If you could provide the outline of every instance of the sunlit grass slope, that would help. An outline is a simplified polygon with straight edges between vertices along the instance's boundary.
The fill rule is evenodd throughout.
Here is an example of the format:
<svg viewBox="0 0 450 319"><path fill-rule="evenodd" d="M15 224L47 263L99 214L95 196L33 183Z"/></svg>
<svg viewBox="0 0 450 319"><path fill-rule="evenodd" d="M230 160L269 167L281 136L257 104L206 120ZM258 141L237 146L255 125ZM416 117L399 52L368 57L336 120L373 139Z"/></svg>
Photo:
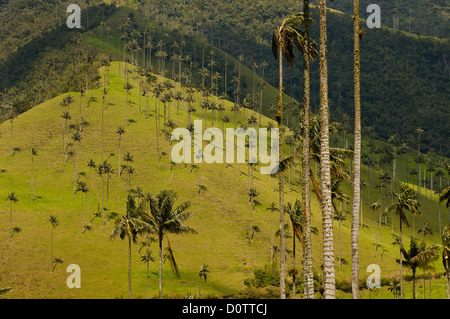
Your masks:
<svg viewBox="0 0 450 319"><path fill-rule="evenodd" d="M75 99L70 108L73 124L79 119L80 98L79 93L70 92L46 102L17 117L13 123L12 147L20 147L23 151L10 155L10 122L0 125L0 169L5 170L0 175L0 197L3 203L0 207L0 286L13 287L6 297L13 298L114 298L127 297L128 244L118 238L111 242L109 238L113 225L112 220L104 224L101 218L94 219L91 230L81 234L81 194L72 195L74 167L74 159L64 156L62 133L63 123L61 101L70 93ZM184 298L187 293L197 296L199 278L198 273L202 264L208 264L210 271L208 282L202 285L202 295L218 296L234 292L244 287L243 281L252 274L253 267L265 265L270 259L270 213L265 209L273 202L277 203L277 187L273 191L271 178L256 171L254 185L259 193L253 224L261 228L250 245L246 236L250 225L250 207L247 194L248 184L247 165L200 164L199 181L208 188L197 195L197 172L182 164L176 165L169 172L168 157L164 155L158 167L155 128L155 101L151 93L148 102L149 113L142 112L147 106L146 97L139 97L139 80L130 73L130 80L135 86L130 92L129 118L135 120L127 126L126 92L123 88L126 80L118 75L119 63L113 62L110 69L106 101L108 105L104 113L104 158L114 153L109 159L115 171L109 184L109 211L125 214L127 174L118 177L119 157L119 136L115 133L119 125L126 129L121 141L121 156L128 151L134 156L135 174L131 176L131 187L141 187L144 191L154 194L163 189L172 188L179 194L179 201L191 201L192 217L185 223L198 231L196 235L168 235L181 273L181 279L176 279L168 265L164 264L163 291L165 296ZM90 187L91 219L101 204L101 178L93 171L91 184L87 161L93 158L98 165L101 161L101 131L102 87L88 92L98 101L86 106L85 95L81 99L81 116L91 124L83 130L81 142L77 146L77 172L86 172L81 178ZM380 263L383 277L391 278L396 275L397 268L389 224L383 228L383 245L386 249L381 262L381 254L374 255L373 237L374 219L364 205L364 224L370 226L361 231L360 239L361 255L361 278L366 278L365 268L372 263ZM139 246L135 245L132 252L132 285L134 297L146 298L146 266L140 259ZM314 260L315 268L319 271L321 263L321 217L317 200L312 196L313 223L319 230L319 234L313 238ZM77 263L81 268L81 289L69 289L66 285L66 266ZM54 256L63 260L52 273L50 260L51 234L50 215L56 215L61 222L54 232ZM341 256L350 261L350 220L341 225ZM19 200L12 208L13 227L19 227L23 230L9 239L9 224L10 202L2 200L11 192L15 192ZM158 292L158 264L153 262L150 266L150 297L156 297ZM293 202L302 195L297 184L286 188L286 202ZM34 201L31 200L31 148L35 148L39 154L33 158ZM350 279L350 265L344 265L341 271L336 272L338 279ZM182 102L178 116L178 126L186 127L186 115ZM84 196L83 211L86 225L89 212L89 194ZM232 120L228 126L233 127L234 114L230 110L232 103L225 102L226 113ZM161 151L169 152L169 145L160 135L159 139ZM192 121L200 116L199 97L196 93L196 111L192 116ZM242 124L253 112L239 113L238 121ZM176 109L172 102L170 118L177 123ZM338 257L338 227L335 223L335 250ZM279 224L277 212L273 214L275 232ZM153 256L157 259L157 245L152 243ZM207 112L207 126L211 126L211 112ZM297 256L301 257L301 245L297 243ZM263 126L267 125L269 119L263 118ZM288 249L292 247L292 240L288 239ZM292 258L288 256L288 264L292 265ZM342 292L338 297L350 297ZM277 237L274 245L280 246ZM408 242L406 229L404 239ZM292 170L291 181L295 180ZM220 121L214 125L221 127Z"/></svg>

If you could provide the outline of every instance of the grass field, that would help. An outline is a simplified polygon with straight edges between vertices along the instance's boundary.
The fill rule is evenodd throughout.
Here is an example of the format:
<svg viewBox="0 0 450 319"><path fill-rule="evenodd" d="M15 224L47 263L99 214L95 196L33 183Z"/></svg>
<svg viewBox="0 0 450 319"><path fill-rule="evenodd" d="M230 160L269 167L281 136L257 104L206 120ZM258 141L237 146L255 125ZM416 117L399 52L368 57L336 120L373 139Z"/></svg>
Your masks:
<svg viewBox="0 0 450 319"><path fill-rule="evenodd" d="M23 150L10 157L10 122L0 125L0 169L6 170L0 174L0 199L14 191L20 201L12 206L12 225L23 230L9 239L10 203L3 200L0 209L0 286L13 288L6 296L10 298L117 298L128 297L127 274L128 266L127 243L119 239L109 240L114 221L104 223L98 218L92 222L92 230L81 234L81 194L72 195L74 158L67 159L63 152L62 128L63 124L61 102L68 93L74 96L75 102L70 107L73 123L79 118L80 95L70 92L46 102L17 117L13 123L13 146ZM199 176L201 184L207 187L207 191L197 194L197 175L182 164L169 169L168 156L163 156L159 168L156 153L154 100L151 95L148 101L149 118L139 111L139 99L144 110L147 102L144 96L139 98L137 80L133 80L134 88L130 93L130 116L135 122L127 126L126 117L125 79L118 75L118 63L113 61L109 75L107 103L113 103L105 110L104 147L105 158L111 153L116 154L109 159L116 171L110 180L109 210L121 215L125 213L127 175L117 176L119 139L116 130L119 125L127 129L121 140L121 156L128 151L134 156L135 174L131 176L131 187L142 187L144 191L154 194L163 189L172 188L180 194L178 202L191 200L192 217L185 223L199 232L195 235L168 235L181 273L181 279L176 279L168 265L164 265L163 278L163 293L165 297L184 298L187 293L197 296L199 279L198 272L203 264L209 264L210 276L206 284L202 284L202 296L219 296L237 291L244 287L243 281L252 275L253 267L265 265L270 261L270 213L265 209L273 202L277 203L278 194L273 191L271 177L255 172L254 186L259 192L258 200L262 205L256 208L254 222L261 230L249 245L246 234L250 226L250 207L247 194L247 165L200 164ZM87 173L82 179L89 185L91 201L91 219L101 200L101 179L93 172L90 185L87 161L92 158L98 165L101 160L101 113L102 87L88 92L98 100L87 107L83 96L81 114L90 124L82 133L82 139L77 148L77 171ZM360 268L361 280L367 278L366 267L374 262L381 266L382 277L391 278L397 275L396 253L392 243L390 218L382 231L382 242L386 251L375 255L373 231L377 224L372 212L363 204L364 225L370 226L360 231ZM134 246L132 257L132 278L133 298L146 298L146 265L140 261L139 246ZM319 271L321 262L321 217L318 202L312 194L313 225L319 229L319 234L313 238L314 266ZM66 266L77 263L81 268L81 289L68 289ZM341 257L350 261L350 217L341 226ZM54 256L64 260L51 272L51 226L48 220L50 215L57 215L61 225L54 230ZM150 297L156 297L158 292L158 262L150 265ZM445 279L436 277L432 284L434 298L445 297ZM302 195L296 183L291 189L286 185L286 202L293 202ZM337 280L350 279L351 267L349 263L336 272ZM31 154L28 150L33 147L37 149L38 155L33 157L34 201L31 200ZM391 298L393 294L385 287L370 294L372 298ZM83 215L86 225L89 212L89 194L84 196ZM335 256L339 249L338 223L334 223ZM186 127L186 114L181 106L179 126ZM435 201L429 218L436 225L437 205ZM226 112L233 121L228 126L233 127L234 114L230 111L231 103L226 102ZM160 137L160 149L169 153L169 144ZM426 239L430 243L440 243L437 232ZM404 230L404 242L408 245L411 228ZM405 297L410 298L410 282L405 282ZM301 258L301 245L297 243L298 266ZM172 105L170 116L176 123L177 116ZM338 298L350 298L351 294L338 292ZM152 243L153 256L157 259L157 245ZM200 113L197 96L197 111L191 119L197 119ZM440 261L435 264L439 273L444 272ZM245 122L244 113L239 113L239 122ZM279 223L274 213L274 232ZM394 219L394 232L398 230L398 220ZM211 124L211 115L208 111L207 126ZM361 297L368 298L368 291L364 290ZM292 240L288 239L287 244L291 250ZM292 265L292 258L288 256L288 264ZM246 117L253 113L247 110ZM264 118L264 126L269 119Z"/></svg>

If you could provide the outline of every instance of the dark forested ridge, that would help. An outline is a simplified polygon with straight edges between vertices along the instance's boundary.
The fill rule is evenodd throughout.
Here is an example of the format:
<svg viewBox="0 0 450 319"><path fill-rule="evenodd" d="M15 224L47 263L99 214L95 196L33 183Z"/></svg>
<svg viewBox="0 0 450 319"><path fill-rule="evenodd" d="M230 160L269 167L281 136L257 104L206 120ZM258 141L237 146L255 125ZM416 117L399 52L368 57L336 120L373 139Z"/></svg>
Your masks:
<svg viewBox="0 0 450 319"><path fill-rule="evenodd" d="M360 0L360 16L365 17L369 15L366 11L368 5L374 3L378 4L381 9L381 15L382 25L388 27L413 33L420 35L447 38L449 37L450 23L450 2L447 0L380 0L375 2L372 0ZM328 7L350 14L353 12L353 0L341 0L339 1L328 1Z"/></svg>
<svg viewBox="0 0 450 319"><path fill-rule="evenodd" d="M380 1L383 29L367 29L364 22L360 25L366 30L361 45L362 124L364 128L373 127L377 137L384 140L397 133L412 146L416 145L415 129L421 126L424 132L421 138L424 153L431 149L442 155L450 156L450 147L448 143L450 110L449 105L450 71L448 63L450 48L449 40L423 36L428 35L448 38L448 9L445 1L433 1L432 6L426 1ZM270 46L271 33L275 24L288 14L302 10L300 2L292 0L282 1L201 1L161 0L131 1L107 1L115 5L128 5L139 11L159 28L154 27L151 35L155 65L156 45L163 32L170 32L170 45L181 42L180 36L186 41L185 54L189 54L197 68L193 74L199 83L198 68L210 62L209 48L218 48L237 60L240 55L248 69L267 61L264 78L273 86L277 86L277 64L273 57ZM47 98L76 86L71 81L71 71L77 64L73 57L78 52L71 37L61 24L67 15L63 7L68 3L57 1L45 1L11 0L0 2L1 29L8 42L1 41L0 70L2 74L1 91L12 88L30 106L35 103L29 99ZM353 116L353 72L352 31L351 0L329 2L329 6L347 13L343 14L330 12L328 16L329 62L329 84L332 118L341 122L344 115ZM300 90L302 84L301 69L301 56L297 51L297 62L294 69L286 68L285 77L286 93L301 101ZM114 10L114 6L99 5L103 1L90 1L90 29L94 30ZM318 62L312 62L312 109L318 110L319 94ZM227 62L228 84L221 85L219 93L226 89L229 97L233 95L232 78L237 75L233 60ZM218 56L216 70L224 77L225 60L223 56ZM276 102L264 98L264 114L271 115L270 105ZM243 77L242 88L247 92L252 85L250 77ZM366 8L369 1L361 0L361 18L367 17ZM21 19L15 19L15 28L11 28L6 22L20 12ZM318 24L312 27L312 37L318 41ZM312 16L317 21L319 11L312 7ZM111 26L113 37L121 21ZM201 42L209 46L203 55ZM35 21L38 27L30 28L30 21ZM168 61L176 51L170 49ZM168 62L168 76L173 65ZM255 70L260 76L263 70L259 69ZM88 5L81 3L84 8Z"/></svg>

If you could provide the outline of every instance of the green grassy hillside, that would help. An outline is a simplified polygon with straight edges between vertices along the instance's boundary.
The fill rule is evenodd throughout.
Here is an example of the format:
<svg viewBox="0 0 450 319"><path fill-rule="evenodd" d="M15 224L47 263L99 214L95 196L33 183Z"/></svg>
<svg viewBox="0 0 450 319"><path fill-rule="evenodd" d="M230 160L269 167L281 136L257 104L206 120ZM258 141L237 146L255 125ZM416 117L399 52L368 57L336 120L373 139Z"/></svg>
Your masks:
<svg viewBox="0 0 450 319"><path fill-rule="evenodd" d="M10 122L4 122L0 127L0 168L4 170L0 175L0 197L5 198L9 192L15 192L19 200L12 208L12 226L23 230L9 239L9 202L4 201L0 208L0 272L2 286L14 288L7 294L7 298L119 298L127 296L127 243L117 239L109 241L113 220L103 225L101 218L94 219L91 230L81 234L81 194L72 195L74 158L65 158L63 151L62 128L63 120L60 116L64 110L60 105L64 97L71 93L75 101L70 107L73 123L78 120L80 99L78 94L70 92L39 105L14 119L12 145L23 150L10 157ZM193 216L185 223L199 232L195 235L168 235L181 273L180 280L172 275L169 265L164 265L163 292L166 297L185 297L188 292L196 297L198 289L198 272L203 263L210 265L210 276L207 283L202 285L202 295L218 297L244 288L244 279L250 277L254 268L268 263L270 259L270 213L265 209L278 198L269 176L255 172L254 186L259 192L258 200L262 205L256 208L254 222L261 230L249 245L246 234L250 226L250 207L247 194L247 165L200 164L199 176L201 184L206 186L207 190L197 195L196 172L190 173L189 166L177 165L169 171L168 158L164 155L159 168L156 153L154 98L150 96L148 102L150 112L148 118L138 109L144 110L148 101L138 95L139 79L133 79L134 88L130 93L130 119L135 120L128 127L126 121L126 95L123 86L127 81L118 75L119 63L113 62L110 69L104 132L105 158L111 153L116 154L108 160L116 171L110 180L109 211L125 214L125 204L127 175L117 175L119 164L117 126L124 126L126 130L121 142L121 155L129 151L134 157L135 174L131 176L131 187L140 187L153 194L163 189L172 188L179 193L179 202L191 200ZM87 173L81 180L87 181L91 198L91 219L101 200L101 180L96 174L92 174L92 184L89 183L89 170L86 164L91 157L98 164L101 160L101 128L102 88L89 90L89 95L98 100L87 107L83 96L81 102L82 117L91 124L83 130L81 142L78 146L77 171ZM361 230L360 238L361 260L361 280L366 278L365 268L373 262L381 265L382 277L390 279L396 275L395 251L392 245L390 218L382 233L382 242L386 251L375 255L373 231L377 224L365 204L363 210L364 222L368 227ZM134 298L146 297L146 266L140 259L139 246L132 246L132 285ZM316 271L320 272L321 258L321 217L318 203L313 194L312 199L313 225L319 229L319 234L313 238L314 263ZM51 273L50 264L51 226L48 220L50 215L57 215L61 225L54 230L54 256L65 261ZM77 263L81 268L81 289L69 289L66 285L66 266ZM350 260L350 220L341 225L341 257ZM151 264L150 295L156 298L158 291L158 264ZM433 281L433 297L444 297L445 287L444 279L438 278ZM294 183L290 189L286 186L286 202L293 202L300 197L300 188ZM35 201L31 201L31 147L39 151L33 161ZM342 270L336 272L337 280L350 279L351 265L343 265ZM186 127L186 114L182 106L178 118L179 126ZM339 256L338 225L335 224L335 256ZM89 214L88 196L84 196L84 222ZM386 286L376 293L381 298L391 296ZM169 153L169 144L160 137L160 149ZM405 282L405 297L410 298L410 282ZM226 112L232 120L231 103L225 102ZM300 265L301 247L297 242L297 265ZM403 240L407 243L412 229L406 229ZM175 122L178 117L172 105L170 116ZM338 298L349 298L350 294L339 291ZM192 119L199 118L198 93L196 111ZM438 242L437 234L426 239L430 242ZM152 243L153 256L157 258L157 245ZM274 232L278 226L278 216L274 215ZM239 113L239 122L245 122L244 113ZM437 270L442 273L441 262L436 262ZM432 211L433 224L436 220L436 208ZM398 220L394 219L394 232L398 227ZM292 249L292 240L287 239L288 248ZM361 297L368 297L368 292L364 290ZM288 264L292 265L292 258L288 256ZM270 121L264 117L264 126ZM208 128L211 119L208 113Z"/></svg>

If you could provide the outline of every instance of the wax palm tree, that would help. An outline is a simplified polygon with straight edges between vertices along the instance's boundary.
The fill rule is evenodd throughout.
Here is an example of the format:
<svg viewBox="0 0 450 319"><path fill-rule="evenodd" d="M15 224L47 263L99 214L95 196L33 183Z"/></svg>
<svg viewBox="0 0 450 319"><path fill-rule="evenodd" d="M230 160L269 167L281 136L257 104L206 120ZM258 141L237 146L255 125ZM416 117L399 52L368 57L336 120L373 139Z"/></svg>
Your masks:
<svg viewBox="0 0 450 319"><path fill-rule="evenodd" d="M119 166L117 167L121 167L120 161L121 159L121 142L122 134L123 136L126 132L126 131L123 126L119 126L116 131L116 135L117 133L119 136L119 151L118 155L119 159ZM121 171L119 168L118 173L119 171L119 178L121 175Z"/></svg>
<svg viewBox="0 0 450 319"><path fill-rule="evenodd" d="M255 203L255 199L259 194L255 188L251 188L248 190L248 194L249 200L251 204L251 211L250 226L249 239L249 243L250 243L253 236L253 214L255 206L254 203Z"/></svg>
<svg viewBox="0 0 450 319"><path fill-rule="evenodd" d="M277 25L272 36L272 51L275 58L279 63L279 85L278 110L275 117L278 124L279 134L279 162L283 161L283 89L283 54L287 63L292 67L295 60L294 48L297 47L302 51L303 43L303 33L298 29L304 21L302 13L297 13L284 19L280 27ZM285 247L284 224L284 175L279 172L277 176L279 185L280 235L280 295L281 299L285 299Z"/></svg>
<svg viewBox="0 0 450 319"><path fill-rule="evenodd" d="M416 274L417 268L424 268L428 269L430 263L437 259L439 255L439 250L437 246L427 247L424 241L420 245L415 238L411 238L409 251L406 251L402 246L401 250L403 257L403 263L412 271L413 287L413 299L416 299Z"/></svg>
<svg viewBox="0 0 450 319"><path fill-rule="evenodd" d="M229 122L230 123L231 120L229 116L226 115L222 117L222 131L224 131L225 124L226 126Z"/></svg>
<svg viewBox="0 0 450 319"><path fill-rule="evenodd" d="M195 230L183 224L183 222L187 220L192 213L188 210L190 206L190 202L184 202L174 208L174 205L178 195L172 190L163 190L154 197L149 196L149 207L150 211L148 215L145 216L144 221L147 222L158 236L159 246L159 298L162 299L162 275L163 253L163 240L165 235L167 237L168 233L181 234L192 233L196 233Z"/></svg>
<svg viewBox="0 0 450 319"><path fill-rule="evenodd" d="M255 115L251 115L251 117L247 119L247 125L250 126L254 127L256 130L256 126L258 122L258 121Z"/></svg>
<svg viewBox="0 0 450 319"><path fill-rule="evenodd" d="M432 236L433 234L433 227L431 223L429 222L425 222L422 227L418 232L419 234L422 233L423 235L423 241L425 241L425 237L428 235ZM425 267L422 267L424 272L424 298L426 295L426 291L425 293L426 288L425 283L426 282L425 275L425 271L429 268ZM430 289L431 287L431 269L429 269L430 271ZM431 293L431 288L430 290L430 295ZM431 299L431 296L430 297Z"/></svg>
<svg viewBox="0 0 450 319"><path fill-rule="evenodd" d="M329 112L328 93L327 38L327 27L326 0L319 0L320 30L320 63L319 67L320 71L320 115L321 129L320 138L321 152L320 150L321 158L320 164L321 170L321 183L322 199L321 203L323 218L322 217L323 237L323 256L324 278L324 299L335 299L335 284L334 261L333 236L331 213L331 184L330 169L329 146Z"/></svg>
<svg viewBox="0 0 450 319"><path fill-rule="evenodd" d="M30 149L31 157L31 200L34 201L33 190L34 192L34 156L37 156L38 154L38 152L36 148L32 148Z"/></svg>
<svg viewBox="0 0 450 319"><path fill-rule="evenodd" d="M20 233L22 230L20 227L13 227L12 230L11 234L11 238L16 234Z"/></svg>
<svg viewBox="0 0 450 319"><path fill-rule="evenodd" d="M314 293L313 265L312 254L311 231L310 189L310 160L311 156L310 151L310 89L310 60L316 56L314 41L310 37L310 25L313 21L310 19L309 4L309 0L303 0L304 28L304 48L301 52L303 57L303 105L302 116L303 132L302 136L303 140L302 147L302 166L303 170L302 177L302 205L304 209L304 237L303 241L304 261L303 265L304 285L304 295L305 299L314 299Z"/></svg>
<svg viewBox="0 0 450 319"><path fill-rule="evenodd" d="M237 126L237 113L241 112L240 111L240 107L241 108L238 104L235 104L231 107L231 111L234 112L234 127L236 130Z"/></svg>
<svg viewBox="0 0 450 319"><path fill-rule="evenodd" d="M293 236L293 247L292 251L293 265L289 272L293 280L293 299L296 299L295 293L296 289L296 280L298 273L296 266L296 239L301 243L303 240L303 230L302 219L304 218L303 209L301 205L301 201L297 199L294 204L288 203L286 210L287 214L289 215L293 230L294 235Z"/></svg>
<svg viewBox="0 0 450 319"><path fill-rule="evenodd" d="M129 164L132 163L134 160L132 155L130 155L132 154L128 152L124 154L124 160L127 164L123 166L122 165L122 169L125 169L128 175L127 190L127 195L129 191L130 190L131 176L133 173L134 175L134 170L132 166Z"/></svg>
<svg viewBox="0 0 450 319"><path fill-rule="evenodd" d="M393 293L394 297L394 299L397 299L397 297L400 292L400 287L399 283L400 283L397 279L393 279L391 282L390 286L389 286L388 290Z"/></svg>
<svg viewBox="0 0 450 319"><path fill-rule="evenodd" d="M16 153L18 153L22 151L22 148L18 147L14 147L13 150L13 155L12 153L13 157Z"/></svg>
<svg viewBox="0 0 450 319"><path fill-rule="evenodd" d="M270 203L272 204L265 210L270 210L271 230L271 262L273 262L274 255L273 248L273 220L272 216L274 212L279 211L278 207L276 206L275 202Z"/></svg>
<svg viewBox="0 0 450 319"><path fill-rule="evenodd" d="M158 82L155 86L153 90L153 93L155 97L155 120L156 136L157 150L158 164L160 167L160 163L159 142L159 121L158 102L161 97L165 89L163 83Z"/></svg>
<svg viewBox="0 0 450 319"><path fill-rule="evenodd" d="M61 116L63 119L63 137L64 155L66 155L66 140L65 133L68 121L71 119L71 116L69 112L65 110Z"/></svg>
<svg viewBox="0 0 450 319"><path fill-rule="evenodd" d="M133 298L132 297L131 284L131 246L132 242L136 244L137 242L138 234L142 233L146 231L152 231L151 227L140 218L140 217L145 209L143 205L137 206L133 197L129 195L127 201L127 214L121 217L121 219L117 219L113 231L110 236L111 241L118 236L123 240L126 238L128 239L128 283L129 299Z"/></svg>
<svg viewBox="0 0 450 319"><path fill-rule="evenodd" d="M53 261L54 263L53 254L53 247L54 233L54 229L59 226L59 221L57 217L58 216L50 215L49 221L51 225L51 269L53 269Z"/></svg>
<svg viewBox="0 0 450 319"><path fill-rule="evenodd" d="M329 148L329 153L330 175L333 179L333 184L342 180L351 181L351 179L348 173L348 167L347 160L352 155L352 151L346 149L336 148ZM320 118L316 113L310 117L310 145L309 143L311 157L310 158L319 165L321 166L322 158L321 151L322 145L321 140L322 122ZM323 197L322 190L316 180L315 174L310 170L309 176L313 186L313 190L316 195L319 202L323 202ZM333 291L331 283L333 278L331 269L334 264L334 258L329 260L328 275L330 283L328 286L331 291ZM324 251L328 256L332 254L334 255L334 250L331 248L332 236L325 236L328 241L330 246ZM328 133L331 137L336 131L336 124L332 123L329 127L330 129ZM331 197L333 198L332 184L330 184ZM327 233L332 233L331 228L327 228ZM331 201L331 205L333 205L333 201Z"/></svg>
<svg viewBox="0 0 450 319"><path fill-rule="evenodd" d="M408 220L406 214L407 210L408 211L414 214L419 214L420 210L420 204L417 200L417 197L414 191L406 185L402 183L401 188L401 193L394 192L394 197L396 197L396 201L394 202L386 208L385 212L391 211L395 211L399 217L400 224L399 231L399 248L401 253L403 248L402 241L402 233L403 229L402 227L404 222L408 227ZM402 264L403 266L402 258L400 258L400 295L403 300L403 279Z"/></svg>
<svg viewBox="0 0 450 319"><path fill-rule="evenodd" d="M151 262L155 262L155 258L152 255L152 251L147 248L146 252L142 255L141 256L141 261L146 263L146 267L147 289L147 299L149 299L149 263Z"/></svg>
<svg viewBox="0 0 450 319"><path fill-rule="evenodd" d="M13 234L12 231L12 208L14 203L15 205L18 201L18 199L15 193L16 192L12 192L8 194L6 200L8 200L10 203L10 238L11 238Z"/></svg>
<svg viewBox="0 0 450 319"><path fill-rule="evenodd" d="M106 183L107 187L106 194L106 210L108 213L109 209L109 182L111 179L111 177L114 173L114 169L113 169L111 164L106 160L103 163L98 166L98 168L99 172L102 177L106 175Z"/></svg>
<svg viewBox="0 0 450 319"><path fill-rule="evenodd" d="M184 100L183 95L184 94L180 91L177 91L173 97L176 102L177 102L176 110L177 126L179 122L179 116L180 102Z"/></svg>
<svg viewBox="0 0 450 319"><path fill-rule="evenodd" d="M188 93L187 98L186 96L185 100L188 104L187 117L187 123L189 126L190 122L191 124L190 117L191 112L195 112L195 108L193 109L191 105L191 104L195 102L195 99L192 93Z"/></svg>
<svg viewBox="0 0 450 319"><path fill-rule="evenodd" d="M166 128L167 108L167 104L171 102L172 100L172 95L169 93L167 93L162 96L161 101L163 103L164 107L164 116L163 125L164 123L163 130L164 134L166 134Z"/></svg>
<svg viewBox="0 0 450 319"><path fill-rule="evenodd" d="M78 156L77 147L77 142L80 144L82 139L80 131L76 130L72 135L72 137L74 148L74 165L73 184L73 194L75 194L76 186L77 165Z"/></svg>
<svg viewBox="0 0 450 319"><path fill-rule="evenodd" d="M129 94L130 92L134 87L131 83L127 82L127 83L123 85L123 89L127 90L126 91L126 98L127 116L127 122L129 126Z"/></svg>
<svg viewBox="0 0 450 319"><path fill-rule="evenodd" d="M87 166L89 167L89 188L93 187L92 186L92 169L96 169L97 166L94 160L92 159L91 159L87 162ZM91 219L91 192L89 192L89 222Z"/></svg>
<svg viewBox="0 0 450 319"><path fill-rule="evenodd" d="M200 277L199 284L199 299L201 296L201 285L203 279L206 284L206 282L208 277L209 271L208 266L207 264L203 264L199 272L199 279Z"/></svg>
<svg viewBox="0 0 450 319"><path fill-rule="evenodd" d="M426 222L422 225L424 226L420 229L418 231L419 234L422 233L424 237L424 240L426 235L433 235L433 228L430 222Z"/></svg>
<svg viewBox="0 0 450 319"><path fill-rule="evenodd" d="M84 209L83 202L83 194L87 194L89 191L89 189L84 181L78 181L77 183L77 187L75 193L76 194L77 192L81 192L81 230L83 233L84 225L84 212L83 207Z"/></svg>
<svg viewBox="0 0 450 319"><path fill-rule="evenodd" d="M380 237L380 244L381 246L382 238L381 219L381 217L382 203L378 201L373 203L372 203L370 207L376 215L377 212L378 214L379 221ZM377 231L375 226L375 241L376 245L378 245L377 236Z"/></svg>
<svg viewBox="0 0 450 319"><path fill-rule="evenodd" d="M88 54L84 59L84 63L86 72L86 90L85 88L86 96L86 107L88 107L88 101L89 83L89 77L88 79L89 72L89 68L92 64L94 62L94 58L93 56ZM81 107L80 109L80 119L81 117Z"/></svg>
<svg viewBox="0 0 450 319"><path fill-rule="evenodd" d="M352 252L352 293L353 299L359 299L359 245L358 241L360 204L361 198L361 190L360 186L361 182L361 118L360 85L360 37L359 4L359 0L354 0L353 5L354 11L353 15L354 25L354 87L355 115L354 142L353 174L353 189L352 212L351 242Z"/></svg>

